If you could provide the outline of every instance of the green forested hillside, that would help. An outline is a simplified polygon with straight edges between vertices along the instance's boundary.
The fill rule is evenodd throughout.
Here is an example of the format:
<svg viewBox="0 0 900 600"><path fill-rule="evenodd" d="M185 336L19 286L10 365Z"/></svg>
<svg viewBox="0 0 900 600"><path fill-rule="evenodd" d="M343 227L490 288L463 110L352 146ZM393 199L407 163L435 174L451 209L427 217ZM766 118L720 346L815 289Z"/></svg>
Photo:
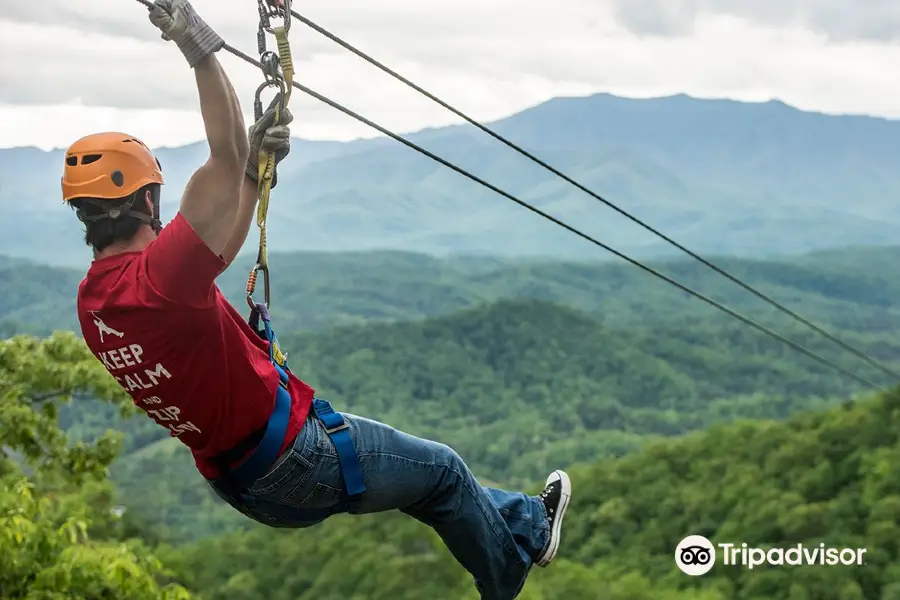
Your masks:
<svg viewBox="0 0 900 600"><path fill-rule="evenodd" d="M435 437L456 447L483 477L511 484L529 483L553 466L629 452L653 437L675 435L739 417L782 418L798 410L823 406L859 391L859 387L782 345L630 267L614 264L542 263L468 259L437 259L415 254L382 253L281 256L273 304L279 330L295 371L342 408L389 422L415 434ZM900 285L884 276L898 251L880 249L814 256L791 262L730 261L726 266L817 322L836 328L842 338L891 364L900 364L900 313L892 305L892 294ZM168 530L167 536L183 538L234 527L229 511L209 509L196 519L192 506L213 506L208 491L196 487L197 476L186 451L143 415L123 422L114 407L81 401L61 412L61 423L78 439L89 439L111 427L126 432L125 455L113 471L126 503ZM730 283L689 263L675 262L663 266L695 287L733 304L799 342L878 382L885 378L809 331L743 295ZM219 284L226 289L239 289L245 272L233 267ZM147 472L179 472L161 484Z"/></svg>
<svg viewBox="0 0 900 600"><path fill-rule="evenodd" d="M377 255L292 255L281 264L298 274L276 293L281 338L295 371L338 406L453 445L484 480L535 491L547 470L571 465L576 494L559 563L536 574L521 596L525 600L612 598L616 600L896 600L897 550L892 486L898 395L889 394L854 404L862 389L796 352L631 269L614 264L569 264L433 258L400 253ZM23 598L27 586L96 586L81 598L187 598L177 583L201 598L477 600L469 580L427 528L398 515L336 519L306 532L274 532L252 524L214 498L197 473L186 449L143 415L122 419L122 395L106 387L111 381L76 340L39 342L24 337L0 347L0 427L7 455L0 452L0 597ZM889 278L897 250L853 250L778 262L733 261L727 266L856 346L900 370L899 315L892 304L899 285ZM868 545L871 564L861 569L839 567L737 572L718 565L710 576L691 580L673 568L675 544L688 533L704 534L716 541ZM857 373L887 384L884 376L802 328L745 299L742 310ZM669 263L664 268L718 298L738 299L727 285L685 263ZM67 297L66 282L49 274L40 284L45 315L66 314L52 299ZM100 444L59 451L64 438L56 422L71 439ZM9 270L4 279L27 291L30 280ZM71 404L55 407L56 392L77 391ZM30 315L20 295L8 315ZM93 521L85 539L76 534L81 519ZM13 559L27 551L30 562L10 571ZM14 585L7 573L33 573ZM115 432L125 433L117 461ZM28 472L19 471L19 456L29 457ZM245 274L239 269L227 274L236 284ZM109 464L115 491L104 476Z"/></svg>
<svg viewBox="0 0 900 600"><path fill-rule="evenodd" d="M621 458L596 460L571 468L574 494L558 560L547 570L535 570L519 598L526 600L863 600L898 599L900 494L900 390L861 401L797 415L784 422L742 421L678 439L657 442ZM108 436L90 445L66 448L50 407L78 388L118 404L124 398L83 346L71 337L59 336L43 343L25 338L0 343L0 426L6 454L0 455L0 533L0 596L13 599L66 597L135 600L256 600L337 600L348 598L383 600L478 600L470 580L428 528L398 514L335 518L308 530L276 531L256 525L220 537L184 545L159 544L161 528L117 512L103 471L116 452L115 438ZM708 575L691 578L675 570L674 547L688 534L703 534L715 543L746 543L752 547L828 546L867 549L863 566L786 566L749 569L717 564ZM178 472L145 473L157 483L180 476ZM197 519L206 518L200 507L194 508Z"/></svg>
<svg viewBox="0 0 900 600"><path fill-rule="evenodd" d="M661 442L619 460L603 460L572 470L574 499L566 525L561 560L545 571L535 571L521 596L522 600L676 600L895 600L900 597L898 544L900 507L900 395L896 392L857 404L800 415L786 422L743 422L677 440ZM465 575L431 533L401 516L342 517L305 532L274 532L259 528L179 549L171 559L189 587L204 590L211 599L268 597L277 600L336 600L347 597L461 600L476 600ZM715 543L746 543L752 547L816 546L866 548L863 566L791 566L745 569L718 564L703 577L686 577L674 565L674 550L679 541L690 534L704 535Z"/></svg>
<svg viewBox="0 0 900 600"><path fill-rule="evenodd" d="M295 372L343 410L379 419L418 435L435 438L456 448L482 478L510 485L527 485L558 466L622 455L657 437L675 435L740 418L784 418L796 412L831 405L860 391L859 385L740 324L698 322L691 326L611 328L571 309L536 301L504 301L425 321L345 327L325 332L281 336ZM188 538L233 526L233 521L213 507L212 496L202 487L186 450L173 440L164 440L166 431L144 417L116 426L129 432L126 456L113 471L126 505L167 529L170 537ZM845 333L844 338L891 364L900 366L900 340L883 334ZM74 434L90 437L111 425L94 409L69 425ZM880 374L857 368L858 361L834 351L823 353L873 379ZM816 345L814 335L796 327L789 332L800 342ZM198 519L193 509L199 502L208 507Z"/></svg>
<svg viewBox="0 0 900 600"><path fill-rule="evenodd" d="M602 262L607 256L599 252L595 262L504 260L486 257L440 258L401 252L365 253L300 253L271 255L273 305L272 311L281 331L321 330L335 325L431 317L505 298L546 300L585 311L594 318L612 326L691 323L698 319L720 318L713 309L649 275L617 260ZM722 267L821 324L857 331L878 331L899 326L900 312L892 300L900 296L900 278L894 276L900 259L900 247L823 252L797 258L761 261L726 259L716 261ZM74 327L75 291L84 271L54 268L0 257L0 289L9 290L0 302L0 320L48 330ZM771 325L790 322L763 302L700 264L685 259L651 263L657 268L696 289ZM243 293L250 262L240 259L219 278L219 287L242 311L245 304Z"/></svg>

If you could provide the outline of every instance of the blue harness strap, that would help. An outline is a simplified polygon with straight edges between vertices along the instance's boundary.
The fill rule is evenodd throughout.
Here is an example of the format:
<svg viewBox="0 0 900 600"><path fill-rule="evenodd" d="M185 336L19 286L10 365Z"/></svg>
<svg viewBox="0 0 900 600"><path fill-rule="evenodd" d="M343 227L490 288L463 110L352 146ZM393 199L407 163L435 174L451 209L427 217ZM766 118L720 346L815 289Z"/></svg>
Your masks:
<svg viewBox="0 0 900 600"><path fill-rule="evenodd" d="M341 414L335 411L329 402L314 397L313 404L313 409L317 418L321 421L335 448L344 482L347 494L351 496L362 494L366 488L357 453L352 439L350 435L349 426Z"/></svg>
<svg viewBox="0 0 900 600"><path fill-rule="evenodd" d="M236 467L230 470L229 476L233 483L241 490L246 490L260 477L267 472L276 461L285 438L290 416L292 401L290 394L286 388L288 381L287 373L281 366L273 362L280 378L280 384L277 388L273 410L269 418L262 439L250 455Z"/></svg>
<svg viewBox="0 0 900 600"><path fill-rule="evenodd" d="M229 491L242 493L251 487L253 483L268 471L276 461L287 431L292 403L292 399L288 390L288 367L285 355L281 351L271 325L268 311L264 304L257 304L250 317L250 326L269 342L269 358L279 375L279 385L276 391L274 407L260 441L253 451L236 467L228 471L224 478L228 480ZM312 408L334 445L344 482L346 496L352 497L364 493L366 488L358 456L350 433L349 426L341 414L335 411L329 402L314 397ZM258 329L262 319L264 330Z"/></svg>

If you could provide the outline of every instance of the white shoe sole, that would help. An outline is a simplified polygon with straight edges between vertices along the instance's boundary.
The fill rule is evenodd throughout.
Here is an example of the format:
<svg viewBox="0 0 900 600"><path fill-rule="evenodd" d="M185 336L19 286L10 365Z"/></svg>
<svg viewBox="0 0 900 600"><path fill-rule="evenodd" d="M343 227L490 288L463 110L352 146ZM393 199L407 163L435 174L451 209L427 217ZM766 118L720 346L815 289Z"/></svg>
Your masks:
<svg viewBox="0 0 900 600"><path fill-rule="evenodd" d="M548 477L547 486L555 475L560 476L561 486L561 496L553 526L550 532L548 547L543 551L542 555L536 560L536 564L541 567L546 567L556 556L559 548L561 537L561 529L567 508L571 499L572 488L570 480L566 472L560 470L556 470Z"/></svg>

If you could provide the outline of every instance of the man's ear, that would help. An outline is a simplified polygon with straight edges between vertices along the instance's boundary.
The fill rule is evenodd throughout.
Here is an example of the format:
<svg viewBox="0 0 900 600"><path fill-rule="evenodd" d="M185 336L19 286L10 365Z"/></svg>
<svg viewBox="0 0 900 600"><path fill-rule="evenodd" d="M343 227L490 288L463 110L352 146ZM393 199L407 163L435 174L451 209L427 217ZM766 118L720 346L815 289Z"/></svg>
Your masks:
<svg viewBox="0 0 900 600"><path fill-rule="evenodd" d="M150 190L145 190L145 207L148 215L154 215L153 210L152 195Z"/></svg>

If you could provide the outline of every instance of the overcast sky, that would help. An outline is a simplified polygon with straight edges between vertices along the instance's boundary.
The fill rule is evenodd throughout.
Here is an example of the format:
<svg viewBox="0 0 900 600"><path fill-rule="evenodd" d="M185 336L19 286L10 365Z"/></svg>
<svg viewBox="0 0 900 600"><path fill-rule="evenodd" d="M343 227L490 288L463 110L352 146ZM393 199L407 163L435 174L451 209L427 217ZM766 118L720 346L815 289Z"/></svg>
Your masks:
<svg viewBox="0 0 900 600"><path fill-rule="evenodd" d="M502 117L555 96L602 92L641 97L683 92L697 96L760 100L776 98L804 109L900 117L900 1L891 0L558 0L554 3L514 0L295 0L301 12L478 119ZM192 74L174 44L163 42L147 19L146 9L134 0L44 0L34 3L1 0L0 15L0 146L64 147L81 135L101 130L127 130L153 146L178 145L203 138ZM298 23L291 31L299 80L386 126L404 131L457 122L450 114ZM298 92L294 102L294 135L322 140L373 136L372 131ZM256 54L254 0L194 0L197 11L233 45ZM259 71L227 55L222 60L249 113Z"/></svg>

